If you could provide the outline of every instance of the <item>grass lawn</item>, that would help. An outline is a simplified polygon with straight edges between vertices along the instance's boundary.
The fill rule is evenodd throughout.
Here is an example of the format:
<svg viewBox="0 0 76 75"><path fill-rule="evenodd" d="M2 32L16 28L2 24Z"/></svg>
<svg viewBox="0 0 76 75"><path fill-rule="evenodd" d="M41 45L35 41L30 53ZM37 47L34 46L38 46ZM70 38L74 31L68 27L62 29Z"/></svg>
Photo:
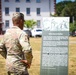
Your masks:
<svg viewBox="0 0 76 75"><path fill-rule="evenodd" d="M41 58L40 60L41 56L40 58L41 54L41 40L43 39L39 38L30 38L30 43L32 47L33 51L33 61L30 69L29 70L30 75L40 75L40 62ZM70 37L69 40L70 38L69 45L69 65L68 69L69 71L69 75L76 75L76 50L75 52L76 48L76 42L75 44L76 40L76 37ZM0 75L7 75L5 74L6 72L4 66L5 68L5 60L0 54Z"/></svg>

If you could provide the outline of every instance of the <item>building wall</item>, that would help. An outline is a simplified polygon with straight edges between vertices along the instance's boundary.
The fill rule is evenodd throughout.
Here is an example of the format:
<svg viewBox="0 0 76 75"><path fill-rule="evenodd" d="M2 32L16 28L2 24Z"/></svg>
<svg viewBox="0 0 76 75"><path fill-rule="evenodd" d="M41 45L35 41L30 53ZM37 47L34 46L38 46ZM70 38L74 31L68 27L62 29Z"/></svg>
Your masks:
<svg viewBox="0 0 76 75"><path fill-rule="evenodd" d="M6 30L8 28L5 28L5 20L9 20L10 22L9 21L10 26L8 27L12 27L13 26L12 21L12 16L13 12L15 12L17 7L21 8L20 9L20 12L24 13L25 19L25 20L34 19L36 21L37 20L41 20L43 16L44 17L49 17L51 12L53 15L54 13L54 0L41 0L41 2L40 3L36 3L36 0L31 0L31 2L30 3L26 3L26 0L20 0L20 2L15 2L15 0L9 0L9 2L4 2L6 1L2 0L2 19L4 23L3 28L3 30ZM9 12L10 10L9 15L5 15L5 7L9 7ZM36 14L36 8L40 8L41 10L41 14L39 15ZM30 8L30 15L26 15L26 8ZM49 2L50 2L50 3L49 4Z"/></svg>

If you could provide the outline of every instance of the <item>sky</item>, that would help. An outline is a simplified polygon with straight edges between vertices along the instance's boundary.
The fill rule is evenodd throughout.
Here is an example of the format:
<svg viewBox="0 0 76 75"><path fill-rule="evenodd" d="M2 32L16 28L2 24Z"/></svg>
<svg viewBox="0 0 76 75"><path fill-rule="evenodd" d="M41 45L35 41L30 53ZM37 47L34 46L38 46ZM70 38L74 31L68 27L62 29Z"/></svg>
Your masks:
<svg viewBox="0 0 76 75"><path fill-rule="evenodd" d="M56 4L57 3L65 0L56 0ZM75 0L70 0L73 1ZM68 0L66 0L66 1L67 1Z"/></svg>

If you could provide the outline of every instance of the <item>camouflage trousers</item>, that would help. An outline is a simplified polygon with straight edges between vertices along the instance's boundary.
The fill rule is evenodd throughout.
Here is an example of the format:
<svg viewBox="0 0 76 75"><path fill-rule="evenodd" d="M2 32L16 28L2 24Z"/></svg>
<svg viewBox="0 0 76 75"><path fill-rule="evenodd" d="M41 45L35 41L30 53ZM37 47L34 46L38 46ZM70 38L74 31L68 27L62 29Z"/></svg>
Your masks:
<svg viewBox="0 0 76 75"><path fill-rule="evenodd" d="M25 72L20 73L22 74L14 73L8 72L8 75L29 75L29 73L26 74Z"/></svg>

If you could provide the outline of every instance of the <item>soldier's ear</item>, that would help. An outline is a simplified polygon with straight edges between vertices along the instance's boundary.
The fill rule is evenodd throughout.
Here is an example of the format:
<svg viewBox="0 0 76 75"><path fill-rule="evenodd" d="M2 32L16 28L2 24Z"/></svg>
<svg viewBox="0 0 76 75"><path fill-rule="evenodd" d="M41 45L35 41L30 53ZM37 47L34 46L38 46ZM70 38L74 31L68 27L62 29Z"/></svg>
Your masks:
<svg viewBox="0 0 76 75"><path fill-rule="evenodd" d="M23 22L25 21L21 19L20 21Z"/></svg>
<svg viewBox="0 0 76 75"><path fill-rule="evenodd" d="M19 21L22 22L22 19Z"/></svg>

